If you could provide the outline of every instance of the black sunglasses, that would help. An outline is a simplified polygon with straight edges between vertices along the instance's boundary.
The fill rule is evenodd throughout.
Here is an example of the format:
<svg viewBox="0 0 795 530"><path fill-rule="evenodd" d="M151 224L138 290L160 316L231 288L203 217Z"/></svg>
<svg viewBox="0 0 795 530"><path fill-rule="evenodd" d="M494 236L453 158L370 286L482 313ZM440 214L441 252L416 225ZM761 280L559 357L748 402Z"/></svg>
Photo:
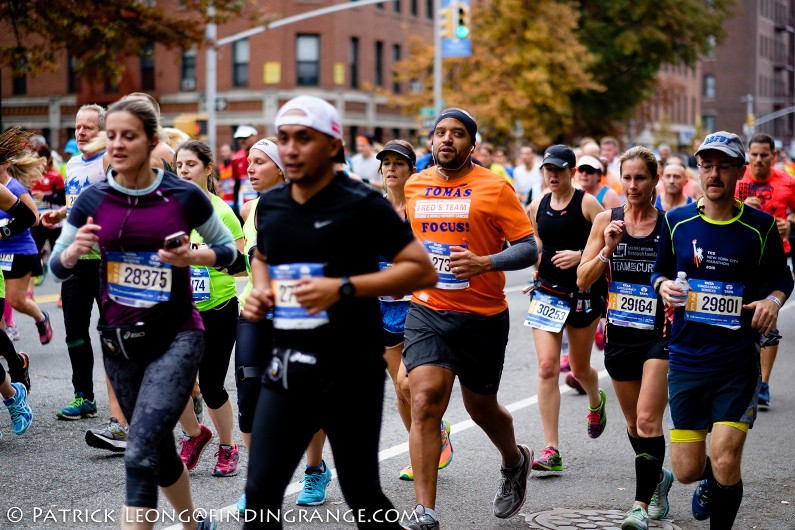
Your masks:
<svg viewBox="0 0 795 530"><path fill-rule="evenodd" d="M578 172L584 173L590 175L594 174L598 172L598 170L590 166L582 166L578 167Z"/></svg>

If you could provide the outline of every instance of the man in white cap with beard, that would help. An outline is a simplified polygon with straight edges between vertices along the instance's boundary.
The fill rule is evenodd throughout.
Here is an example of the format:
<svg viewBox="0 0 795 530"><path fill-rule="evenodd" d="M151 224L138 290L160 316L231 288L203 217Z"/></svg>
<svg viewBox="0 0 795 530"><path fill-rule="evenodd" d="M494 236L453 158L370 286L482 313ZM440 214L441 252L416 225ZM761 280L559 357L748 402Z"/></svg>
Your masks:
<svg viewBox="0 0 795 530"><path fill-rule="evenodd" d="M378 468L378 444L380 435L385 372L381 318L377 299L378 295L398 295L432 286L437 277L425 251L380 193L334 170L342 147L342 126L336 108L314 96L301 96L288 101L278 112L275 124L280 157L288 182L261 195L256 211L257 243L251 264L253 286L242 315L250 321L261 320L272 307L274 334L272 358L263 378L253 426L248 479L246 484L247 510L255 510L256 520L247 519L245 529L283 527L279 515L285 490L312 436L322 428L326 433L334 454L340 486L360 528L401 528L386 515L393 507L381 489ZM380 272L378 263L382 258L395 264Z"/></svg>

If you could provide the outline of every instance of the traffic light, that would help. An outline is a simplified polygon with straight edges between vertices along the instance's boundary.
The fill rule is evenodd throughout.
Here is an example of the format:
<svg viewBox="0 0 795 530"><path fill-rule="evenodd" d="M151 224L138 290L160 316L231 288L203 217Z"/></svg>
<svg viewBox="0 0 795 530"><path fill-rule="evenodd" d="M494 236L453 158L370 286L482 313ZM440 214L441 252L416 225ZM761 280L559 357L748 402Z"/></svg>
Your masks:
<svg viewBox="0 0 795 530"><path fill-rule="evenodd" d="M749 112L747 115L746 120L746 124L750 130L754 130L755 124L755 116L753 113Z"/></svg>
<svg viewBox="0 0 795 530"><path fill-rule="evenodd" d="M460 39L468 39L470 34L471 14L469 5L462 2L458 2L456 14L457 16L456 21L455 36Z"/></svg>
<svg viewBox="0 0 795 530"><path fill-rule="evenodd" d="M439 30L441 38L453 38L455 37L453 22L453 7L450 5L439 10Z"/></svg>

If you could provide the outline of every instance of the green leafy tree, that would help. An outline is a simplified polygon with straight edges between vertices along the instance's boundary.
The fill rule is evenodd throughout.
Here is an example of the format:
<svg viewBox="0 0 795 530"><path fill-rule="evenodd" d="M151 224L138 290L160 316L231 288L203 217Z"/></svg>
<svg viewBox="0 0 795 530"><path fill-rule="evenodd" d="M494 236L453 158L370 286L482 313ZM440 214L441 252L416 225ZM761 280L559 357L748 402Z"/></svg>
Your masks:
<svg viewBox="0 0 795 530"><path fill-rule="evenodd" d="M573 112L570 102L573 94L585 90L600 90L586 69L592 60L589 51L576 39L577 14L571 5L550 0L485 0L473 3L472 57L464 59L445 59L444 99L447 106L460 106L472 112L487 137L496 141L508 141L517 125L524 131L524 136L538 143L548 143L550 139L565 133L572 126ZM416 38L409 42L409 57L396 67L398 81L420 82L421 91L395 96L391 99L408 113L416 113L420 107L432 104L432 78L433 48Z"/></svg>
<svg viewBox="0 0 795 530"><path fill-rule="evenodd" d="M576 128L572 134L600 134L616 132L620 127L620 122L632 116L643 101L653 95L658 72L663 64L684 64L691 67L700 56L708 52L715 41L723 36L723 23L731 12L735 0L603 0L599 1L579 0L574 3L580 15L577 33L578 40L585 45L595 59L587 68L591 76L605 90L580 92L573 95Z"/></svg>
<svg viewBox="0 0 795 530"><path fill-rule="evenodd" d="M184 48L204 44L205 24L210 21L221 22L246 12L253 21L265 20L255 5L248 7L249 0L184 0L179 8L176 1L166 3L137 0L76 1L72 0L0 0L0 64L10 67L14 76L23 73L35 74L44 70L54 70L57 66L59 53L66 51L77 60L75 71L78 75L92 80L117 82L122 74L123 62L120 58L139 55L149 46L156 43L171 48ZM214 5L214 15L209 9Z"/></svg>
<svg viewBox="0 0 795 530"><path fill-rule="evenodd" d="M507 141L518 124L525 138L540 144L569 140L581 136L620 132L622 125L655 90L658 72L663 63L693 65L723 33L722 26L733 5L734 0L510 0L472 0L472 56L468 59L444 59L444 99L447 105L467 108L475 114L482 129L495 141ZM433 46L415 37L409 44L409 56L396 67L396 80L413 82L420 91L390 96L392 102L402 107L407 114L414 114L432 102Z"/></svg>

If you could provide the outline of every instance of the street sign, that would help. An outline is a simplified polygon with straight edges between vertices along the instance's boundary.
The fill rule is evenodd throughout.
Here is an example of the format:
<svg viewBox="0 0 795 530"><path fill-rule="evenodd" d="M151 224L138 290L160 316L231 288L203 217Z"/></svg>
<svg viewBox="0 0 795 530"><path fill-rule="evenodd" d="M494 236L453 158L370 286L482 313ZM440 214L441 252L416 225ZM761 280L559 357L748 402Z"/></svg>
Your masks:
<svg viewBox="0 0 795 530"><path fill-rule="evenodd" d="M222 97L217 97L215 107L216 111L223 111L227 109L228 107L228 103L229 103L227 99Z"/></svg>

